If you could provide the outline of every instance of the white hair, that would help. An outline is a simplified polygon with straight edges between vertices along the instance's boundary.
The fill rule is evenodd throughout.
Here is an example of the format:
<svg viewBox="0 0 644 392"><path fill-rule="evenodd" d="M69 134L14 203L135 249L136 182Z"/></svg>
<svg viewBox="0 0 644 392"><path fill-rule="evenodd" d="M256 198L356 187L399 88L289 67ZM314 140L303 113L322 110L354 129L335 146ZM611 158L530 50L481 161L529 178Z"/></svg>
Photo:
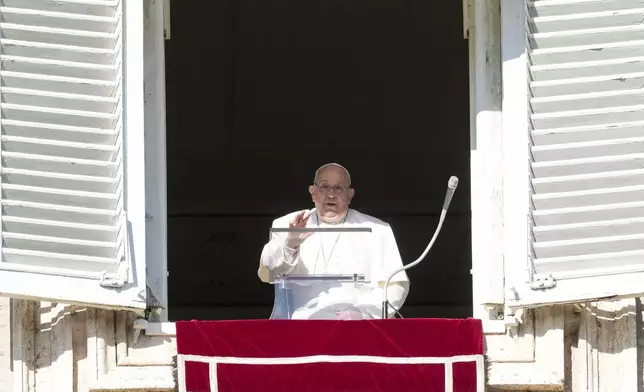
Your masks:
<svg viewBox="0 0 644 392"><path fill-rule="evenodd" d="M350 174L346 168L341 165L337 163L327 163L316 170L314 178L314 184L317 184L319 176L320 173L325 169L331 167L336 167L342 169L345 173L348 180L348 184L350 187L351 183L351 178Z"/></svg>

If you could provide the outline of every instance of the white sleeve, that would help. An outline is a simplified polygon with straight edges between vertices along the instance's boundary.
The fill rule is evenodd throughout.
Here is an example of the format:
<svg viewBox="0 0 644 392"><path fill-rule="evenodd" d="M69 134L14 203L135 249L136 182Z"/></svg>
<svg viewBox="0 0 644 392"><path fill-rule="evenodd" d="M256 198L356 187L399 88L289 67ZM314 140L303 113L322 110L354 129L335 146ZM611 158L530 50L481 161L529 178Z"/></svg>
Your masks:
<svg viewBox="0 0 644 392"><path fill-rule="evenodd" d="M370 319L378 319L382 317L384 287L380 285L378 287L366 288L363 294L359 300L359 304L358 306L364 317ZM400 310L407 296L409 286L407 282L391 282L387 291L387 299L391 305L388 309L388 316L392 318L396 310ZM395 310L390 307L393 306Z"/></svg>
<svg viewBox="0 0 644 392"><path fill-rule="evenodd" d="M393 231L390 225L386 224L380 230L381 255L378 259L379 263L373 266L375 268L372 278L372 288L365 288L360 300L360 308L365 318L381 318L383 305L384 285L387 278L396 270L402 267L403 263L401 257ZM388 301L396 310L400 310L406 299L409 289L409 281L406 272L402 271L393 277L389 284L387 292ZM390 318L396 311L389 306L388 310Z"/></svg>
<svg viewBox="0 0 644 392"><path fill-rule="evenodd" d="M293 249L285 245L284 237L276 236L266 244L264 246L261 254L258 275L263 282L271 282L276 275L290 273L297 265L299 261L299 249Z"/></svg>
<svg viewBox="0 0 644 392"><path fill-rule="evenodd" d="M403 263L395 237L391 226L387 224L382 230L381 238L380 242L381 246L380 269L379 273L376 275L379 284L384 285L385 280L396 270L403 267ZM401 271L391 279L391 283L407 283L409 280L405 271Z"/></svg>

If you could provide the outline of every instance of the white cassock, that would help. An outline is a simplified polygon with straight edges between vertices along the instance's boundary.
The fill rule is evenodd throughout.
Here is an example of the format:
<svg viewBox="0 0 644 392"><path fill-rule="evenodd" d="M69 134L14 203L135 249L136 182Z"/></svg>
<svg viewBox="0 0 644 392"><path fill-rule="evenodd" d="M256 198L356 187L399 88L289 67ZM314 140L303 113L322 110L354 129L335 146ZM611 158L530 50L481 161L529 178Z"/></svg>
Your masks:
<svg viewBox="0 0 644 392"><path fill-rule="evenodd" d="M317 228L370 228L372 232L316 232L306 239L297 251L285 246L286 233L275 233L262 251L258 274L262 281L272 283L275 277L287 275L348 275L357 274L364 275L368 283L363 285L357 285L352 282L317 282L292 287L289 307L294 309L290 317L296 319L335 318L336 313L345 310L359 311L364 319L381 318L384 282L392 273L403 265L393 232L389 224L376 218L350 208L344 223L328 224L320 221L314 208L306 227ZM404 270L391 279L387 293L388 300L396 309L400 309L405 301L409 288L409 280ZM273 228L287 228L297 211L277 219L273 223ZM394 311L390 308L388 313L392 315Z"/></svg>

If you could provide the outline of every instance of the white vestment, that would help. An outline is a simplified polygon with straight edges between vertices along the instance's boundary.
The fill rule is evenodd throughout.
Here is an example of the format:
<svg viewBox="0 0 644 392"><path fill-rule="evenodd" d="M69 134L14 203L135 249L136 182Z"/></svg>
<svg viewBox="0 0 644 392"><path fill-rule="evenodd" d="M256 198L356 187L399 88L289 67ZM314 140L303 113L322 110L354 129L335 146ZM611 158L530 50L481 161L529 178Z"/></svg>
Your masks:
<svg viewBox="0 0 644 392"><path fill-rule="evenodd" d="M316 232L306 239L296 251L285 245L287 233L276 233L264 247L261 256L258 274L262 281L272 283L277 276L292 275L324 275L335 274L350 275L357 274L364 275L369 284L358 287L352 283L316 283L307 288L300 287L295 295L294 305L296 309L291 318L330 318L337 312L350 309L359 311L363 318L381 318L384 283L389 275L403 265L393 232L389 224L377 218L350 209L344 222L331 225L320 221L314 208L306 227L317 228L370 228L372 232ZM406 298L409 288L409 280L404 270L391 279L387 293L388 300L396 309L400 309ZM287 228L297 211L277 219L273 223L273 228ZM393 314L393 309L389 308L389 314Z"/></svg>

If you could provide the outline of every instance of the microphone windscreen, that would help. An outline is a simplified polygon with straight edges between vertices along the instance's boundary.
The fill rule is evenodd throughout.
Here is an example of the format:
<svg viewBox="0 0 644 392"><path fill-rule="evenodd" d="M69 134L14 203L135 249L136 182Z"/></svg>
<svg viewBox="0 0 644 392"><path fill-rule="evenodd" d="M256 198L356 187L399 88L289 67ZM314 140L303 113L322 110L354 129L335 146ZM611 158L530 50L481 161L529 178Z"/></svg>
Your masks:
<svg viewBox="0 0 644 392"><path fill-rule="evenodd" d="M448 182L448 187L451 189L455 189L458 185L459 180L458 177L454 176L451 176Z"/></svg>

